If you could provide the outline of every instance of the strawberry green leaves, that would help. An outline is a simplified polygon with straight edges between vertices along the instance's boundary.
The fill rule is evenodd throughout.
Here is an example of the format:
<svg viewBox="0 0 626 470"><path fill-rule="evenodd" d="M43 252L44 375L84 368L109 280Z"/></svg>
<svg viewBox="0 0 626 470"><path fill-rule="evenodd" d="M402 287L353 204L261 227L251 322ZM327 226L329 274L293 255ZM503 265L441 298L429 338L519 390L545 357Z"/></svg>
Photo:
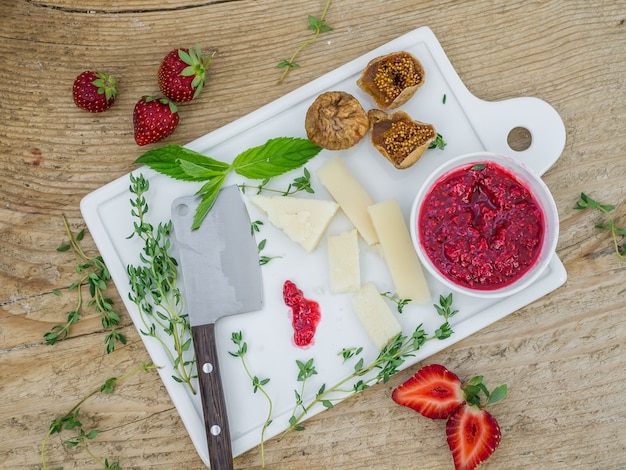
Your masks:
<svg viewBox="0 0 626 470"><path fill-rule="evenodd" d="M307 139L286 137L279 137L268 140L265 144L248 149L236 156L231 165L177 145L169 145L147 151L134 162L138 164L144 164L158 172L179 180L194 182L206 182L197 193L202 199L194 218L192 229L198 228L213 205L226 178L231 171L249 179L265 180L278 176L302 166L319 153L322 149Z"/></svg>

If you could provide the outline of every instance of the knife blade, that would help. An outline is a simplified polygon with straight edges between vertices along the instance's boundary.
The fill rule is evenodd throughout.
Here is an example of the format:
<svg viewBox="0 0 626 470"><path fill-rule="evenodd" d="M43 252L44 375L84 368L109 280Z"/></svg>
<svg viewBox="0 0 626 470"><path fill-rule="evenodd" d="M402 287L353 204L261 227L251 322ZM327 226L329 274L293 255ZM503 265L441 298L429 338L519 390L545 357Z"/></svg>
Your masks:
<svg viewBox="0 0 626 470"><path fill-rule="evenodd" d="M200 201L198 196L187 196L175 199L171 207L172 222L182 278L182 288L193 340L206 431L210 465L213 470L233 469L232 448L225 400L221 378L216 342L215 323L222 317L261 309L263 304L262 280L257 247L251 228L251 223L239 190L235 184L221 189L213 206L198 229L192 230L193 217Z"/></svg>

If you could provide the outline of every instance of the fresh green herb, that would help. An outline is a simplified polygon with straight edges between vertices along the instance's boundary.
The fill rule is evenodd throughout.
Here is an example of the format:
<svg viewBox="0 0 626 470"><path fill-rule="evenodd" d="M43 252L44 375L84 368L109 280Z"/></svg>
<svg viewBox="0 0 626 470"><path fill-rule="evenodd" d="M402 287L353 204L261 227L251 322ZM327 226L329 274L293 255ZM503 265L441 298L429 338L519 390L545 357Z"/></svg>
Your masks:
<svg viewBox="0 0 626 470"><path fill-rule="evenodd" d="M437 133L437 135L435 141L431 142L429 145L428 149L438 149L443 150L447 144L444 140L441 134Z"/></svg>
<svg viewBox="0 0 626 470"><path fill-rule="evenodd" d="M193 354L189 353L192 344L191 331L187 316L184 312L182 295L177 284L178 279L177 262L170 254L170 234L173 223L160 223L156 229L145 219L149 209L145 196L149 188L149 182L142 174L136 177L130 174L131 184L129 190L136 198L129 200L132 207L131 214L135 217L133 233L128 238L136 236L144 242L143 251L140 255L141 265L136 266L128 265L127 269L131 290L129 298L137 307L143 326L140 330L142 334L153 338L160 343L170 359L176 373L172 378L179 383L185 383L195 395L196 392L191 380L197 377L193 372L194 368Z"/></svg>
<svg viewBox="0 0 626 470"><path fill-rule="evenodd" d="M441 340L446 339L452 335L453 331L449 323L449 319L459 312L456 310L452 310L453 294L451 293L445 297L442 295L440 295L439 300L439 305L433 303L433 306L437 312L440 316L444 317L445 322L435 331L435 337Z"/></svg>
<svg viewBox="0 0 626 470"><path fill-rule="evenodd" d="M411 299L401 299L390 292L385 292L380 295L395 303L397 308L397 310L400 314L403 313L403 310L406 305L411 302Z"/></svg>
<svg viewBox="0 0 626 470"><path fill-rule="evenodd" d="M608 223L596 225L597 229L610 231L615 249L617 255L621 258L626 258L626 243L623 243L623 240L626 235L626 229L617 227L613 218L609 218ZM578 210L583 210L589 208L597 209L603 213L607 214L615 209L615 206L602 204L594 200L584 193L581 193L580 198L575 207Z"/></svg>
<svg viewBox="0 0 626 470"><path fill-rule="evenodd" d="M471 170L475 171L479 171L483 170L486 166L485 164L477 164L473 166L472 165Z"/></svg>
<svg viewBox="0 0 626 470"><path fill-rule="evenodd" d="M265 249L266 241L268 240L264 239L258 244L259 260L259 264L262 266L268 264L271 260L276 259L281 257L279 256L272 256L260 255L261 251Z"/></svg>
<svg viewBox="0 0 626 470"><path fill-rule="evenodd" d="M343 361L345 362L350 359L356 355L358 355L363 351L362 347L355 348L357 347L354 347L350 348L343 348L341 352L337 354L343 356Z"/></svg>
<svg viewBox="0 0 626 470"><path fill-rule="evenodd" d="M228 352L231 356L240 358L245 371L252 383L253 393L260 391L266 399L268 403L268 412L267 417L263 425L261 433L261 451L262 467L265 467L264 445L265 439L265 431L272 421L273 405L272 399L264 387L270 382L270 378L261 379L252 375L245 360L245 356L247 352L247 343L243 339L243 335L241 331L239 332L233 332L231 335L231 341L239 348L234 352Z"/></svg>
<svg viewBox="0 0 626 470"><path fill-rule="evenodd" d="M447 95L445 94L444 93L442 100L442 104L446 104L447 99Z"/></svg>
<svg viewBox="0 0 626 470"><path fill-rule="evenodd" d="M251 233L253 236L255 232L258 233L259 233L261 228L264 224L261 220L256 220L251 223Z"/></svg>
<svg viewBox="0 0 626 470"><path fill-rule="evenodd" d="M57 248L59 252L73 251L77 257L78 263L76 271L81 277L69 286L68 291L77 290L77 301L74 310L68 314L67 323L54 325L51 330L43 335L46 343L51 345L67 338L71 327L78 322L83 306L83 299L82 286L88 285L91 298L87 304L101 314L101 322L104 329L109 331L104 340L107 354L114 351L116 341L126 345L126 337L116 329L120 321L120 317L113 309L113 301L104 295L107 288L107 284L111 279L109 271L101 256L91 257L85 254L80 244L84 237L85 233L83 229L75 235L72 232L65 216L63 216L63 222L70 242ZM55 295L61 295L60 291L54 291Z"/></svg>
<svg viewBox="0 0 626 470"><path fill-rule="evenodd" d="M195 182L206 182L197 192L202 198L194 216L193 229L198 228L214 203L227 175L232 171L248 179L267 180L300 167L319 153L322 149L307 139L299 138L280 137L268 140L265 144L248 149L236 156L231 164L224 163L180 146L173 144L150 150L138 158L135 163L144 164L161 173L176 179Z"/></svg>
<svg viewBox="0 0 626 470"><path fill-rule="evenodd" d="M266 178L258 185L253 185L243 184L239 185L240 189L245 193L246 189L255 189L257 195L265 191L279 193L280 195L287 196L302 191L312 194L315 193L311 185L310 172L304 167L303 176L295 178L288 186L286 190L273 189L266 186L270 182L270 178Z"/></svg>
<svg viewBox="0 0 626 470"><path fill-rule="evenodd" d="M306 383L308 379L317 374L317 372L314 366L314 359L309 359L306 363L296 359L296 364L298 368L298 372L297 381L301 383L300 391L294 389L295 399L295 405L290 418L289 419L290 426L299 431L305 428L297 424L296 417L296 413L298 408L302 407L303 413L307 413L307 408L304 407L303 402L303 396Z"/></svg>
<svg viewBox="0 0 626 470"><path fill-rule="evenodd" d="M65 441L64 444L70 447L81 447L89 454L92 459L106 470L120 470L119 462L111 462L107 459L102 459L94 454L89 446L89 442L96 438L102 432L96 429L90 430L86 430L79 418L80 407L90 398L100 393L111 394L119 383L129 377L141 371L149 371L158 367L151 364L143 364L143 365L126 373L119 377L113 377L108 379L100 386L92 391L84 397L68 412L59 418L53 420L43 441L41 449L41 456L43 469L47 470L46 447L48 442L52 434L59 433L63 431L76 431L75 437Z"/></svg>
<svg viewBox="0 0 626 470"><path fill-rule="evenodd" d="M311 15L308 15L308 30L312 30L314 32L313 37L299 46L288 60L284 60L278 63L277 68L284 70L278 82L281 83L285 78L291 69L301 67L296 61L297 56L301 53L303 49L315 42L321 33L330 31L333 29L326 24L326 15L332 0L327 0L321 16L319 19Z"/></svg>
<svg viewBox="0 0 626 470"><path fill-rule="evenodd" d="M487 404L493 404L505 398L508 391L508 388L506 384L500 385L490 392L485 385L483 380L483 376L476 376L471 379L468 382L463 388L467 403L480 407L482 407L481 391L484 394L487 400Z"/></svg>
<svg viewBox="0 0 626 470"><path fill-rule="evenodd" d="M399 332L383 349L372 363L365 365L363 358L359 358L353 367L353 372L335 384L329 387L323 384L311 402L305 405L302 400L304 393L304 380L301 390L296 393L296 405L289 421L290 427L281 434L279 440L293 430L304 430L301 422L309 411L318 403L327 408L332 407L334 402L339 401L379 383L387 383L391 376L399 371L399 367L428 341L435 339L444 340L454 332L449 327L448 320L458 312L452 309L452 294L445 297L441 296L439 305L434 305L438 314L444 316L446 322L438 331L443 329L447 325L448 336L436 332L433 336L428 336L421 324L415 330L410 337ZM299 382L304 377L311 377L306 375L302 371L311 370L316 372L313 363L313 358L306 363L296 361L299 371L298 378ZM363 348L345 348L338 354L343 357L344 361L357 358ZM353 382L351 389L345 386ZM363 377L369 374L369 378Z"/></svg>

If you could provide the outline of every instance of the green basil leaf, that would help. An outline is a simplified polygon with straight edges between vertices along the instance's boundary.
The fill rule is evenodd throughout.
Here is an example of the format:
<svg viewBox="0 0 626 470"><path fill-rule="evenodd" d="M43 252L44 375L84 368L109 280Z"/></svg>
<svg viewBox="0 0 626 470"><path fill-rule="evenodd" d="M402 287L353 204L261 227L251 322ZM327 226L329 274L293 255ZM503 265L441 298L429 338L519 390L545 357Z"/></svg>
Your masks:
<svg viewBox="0 0 626 470"><path fill-rule="evenodd" d="M175 144L171 144L158 148L152 149L146 152L133 163L138 164L143 164L158 172L179 180L192 181L203 181L207 178L187 174L181 165L181 161L192 163L202 167L210 171L225 172L231 167L228 164L211 158L194 151Z"/></svg>
<svg viewBox="0 0 626 470"><path fill-rule="evenodd" d="M232 165L236 173L250 179L263 179L278 176L303 165L320 152L323 149L307 139L300 138L280 137L268 140L265 144L244 151L235 158Z"/></svg>

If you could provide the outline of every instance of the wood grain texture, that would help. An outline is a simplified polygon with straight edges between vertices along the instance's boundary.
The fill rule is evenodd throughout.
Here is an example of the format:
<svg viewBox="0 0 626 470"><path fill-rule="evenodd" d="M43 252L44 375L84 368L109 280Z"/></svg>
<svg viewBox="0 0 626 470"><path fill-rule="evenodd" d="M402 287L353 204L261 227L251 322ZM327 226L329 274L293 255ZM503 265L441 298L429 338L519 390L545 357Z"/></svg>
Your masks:
<svg viewBox="0 0 626 470"><path fill-rule="evenodd" d="M0 455L4 456L3 468L42 469L40 449L50 423L110 377L120 375L149 360L138 333L123 310L121 329L129 341L106 356L99 316L88 310L72 331L71 338L54 346L45 345L42 335L71 311L76 297L65 289L76 280L74 257L55 249L66 240L61 214L66 215L73 230L85 228L78 206L82 196L135 168L132 162L142 153L132 138L132 108L141 95L155 93L158 62L170 49L198 44L216 52L207 87L197 102L181 106L181 125L165 143L186 143L244 115L348 61L424 24L432 28L464 83L474 95L487 101L535 95L556 107L567 127L567 143L561 158L543 177L555 196L562 228L557 251L568 272L568 282L556 291L432 357L465 379L483 373L489 386L508 382L510 396L492 408L502 427L502 444L482 469L622 469L626 463L626 282L626 260L617 258L608 235L593 226L604 221L602 214L572 210L581 191L615 206L615 223L626 227L626 4L622 1L490 1L334 0L327 16L333 29L303 51L297 68L279 86L277 65L308 37L306 14L320 15L323 0L146 1L0 0L0 297ZM453 468L441 423L427 420L391 403L389 392L416 371L413 367L307 421L305 431L265 443L265 457L268 469ZM99 394L80 407L84 426L103 430L91 446L96 455L119 461L121 468L204 468L156 372L134 374L110 395ZM73 106L70 84L83 69L101 69L118 77L120 95L113 109L102 115L90 115ZM83 449L66 447L57 433L47 444L48 468L100 468ZM262 455L258 447L235 459L235 469L259 469ZM82 245L90 255L98 253L88 235ZM113 286L108 292L118 308L124 308Z"/></svg>

